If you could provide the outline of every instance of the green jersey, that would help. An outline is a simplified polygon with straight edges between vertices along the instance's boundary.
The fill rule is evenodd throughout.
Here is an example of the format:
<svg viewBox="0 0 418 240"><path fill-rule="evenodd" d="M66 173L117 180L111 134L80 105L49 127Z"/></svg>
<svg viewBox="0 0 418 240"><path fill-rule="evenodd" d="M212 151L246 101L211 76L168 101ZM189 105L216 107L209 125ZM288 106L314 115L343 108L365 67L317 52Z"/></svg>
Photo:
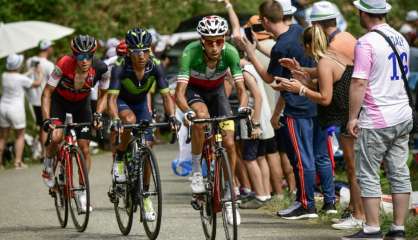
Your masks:
<svg viewBox="0 0 418 240"><path fill-rule="evenodd" d="M215 89L223 83L228 72L229 69L235 82L243 80L243 75L240 66L240 60L238 52L231 44L227 43L226 42L222 50L220 59L215 69L209 69L204 59L205 54L200 42L200 41L191 42L184 50L180 62L180 70L177 77L178 82L186 83L198 88L210 90L211 89Z"/></svg>

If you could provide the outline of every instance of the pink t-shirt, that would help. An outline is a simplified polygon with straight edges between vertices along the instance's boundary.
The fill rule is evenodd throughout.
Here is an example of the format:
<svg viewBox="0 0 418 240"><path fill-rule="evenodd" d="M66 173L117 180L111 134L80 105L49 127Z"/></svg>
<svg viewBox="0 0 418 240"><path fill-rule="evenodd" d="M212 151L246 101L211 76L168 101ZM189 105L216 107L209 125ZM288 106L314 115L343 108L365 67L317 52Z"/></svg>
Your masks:
<svg viewBox="0 0 418 240"><path fill-rule="evenodd" d="M408 97L405 90L399 65L393 50L382 36L374 32L369 32L358 40L355 49L355 60L353 78L363 79L367 81L367 87L359 119L359 125L361 128L374 129L384 128L394 126L405 121L412 119L412 111L409 105ZM409 45L403 36L387 24L381 24L373 28L381 31L390 38L395 45L400 56L403 62L404 68L408 75L409 69Z"/></svg>

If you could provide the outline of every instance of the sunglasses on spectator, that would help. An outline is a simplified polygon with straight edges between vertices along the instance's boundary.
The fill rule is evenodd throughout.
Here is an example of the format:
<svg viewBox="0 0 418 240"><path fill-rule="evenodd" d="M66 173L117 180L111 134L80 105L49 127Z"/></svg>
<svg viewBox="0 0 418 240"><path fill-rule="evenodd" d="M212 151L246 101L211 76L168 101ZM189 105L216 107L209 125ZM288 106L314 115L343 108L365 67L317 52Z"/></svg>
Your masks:
<svg viewBox="0 0 418 240"><path fill-rule="evenodd" d="M221 38L213 40L209 39L203 39L203 43L208 46L213 46L215 44L218 46L220 46L224 44L225 43L225 39L224 38Z"/></svg>
<svg viewBox="0 0 418 240"><path fill-rule="evenodd" d="M80 54L75 54L76 60L78 61L91 60L93 58L93 54L89 53L78 53Z"/></svg>
<svg viewBox="0 0 418 240"><path fill-rule="evenodd" d="M129 49L129 52L134 55L140 55L140 54L144 53L144 54L149 52L151 50L148 48L144 49Z"/></svg>

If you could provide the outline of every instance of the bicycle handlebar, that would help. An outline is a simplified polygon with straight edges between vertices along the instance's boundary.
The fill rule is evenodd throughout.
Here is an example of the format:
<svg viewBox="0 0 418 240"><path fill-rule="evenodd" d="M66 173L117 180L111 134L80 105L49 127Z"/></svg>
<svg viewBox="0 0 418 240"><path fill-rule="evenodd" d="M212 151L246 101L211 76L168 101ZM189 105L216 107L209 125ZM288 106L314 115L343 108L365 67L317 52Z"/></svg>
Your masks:
<svg viewBox="0 0 418 240"><path fill-rule="evenodd" d="M148 128L158 128L170 126L170 123L166 122L157 123L153 123L148 121L140 121L139 123L131 124L124 124L123 123L122 128L131 129L137 129L144 130ZM121 143L121 133L120 129L117 129L117 138L115 144L118 145ZM171 141L170 139L170 144L174 144L176 142L177 138L177 129L176 132L172 134Z"/></svg>
<svg viewBox="0 0 418 240"><path fill-rule="evenodd" d="M44 145L47 147L52 141L52 133L54 129L67 129L67 128L71 129L75 129L83 127L92 127L92 123L90 122L86 122L82 123L73 123L56 125L54 128L50 128L48 131L47 139ZM58 118L51 118L52 121L59 120Z"/></svg>
<svg viewBox="0 0 418 240"><path fill-rule="evenodd" d="M193 124L200 124L204 123L217 124L221 122L227 121L230 120L235 120L246 119L248 134L251 135L252 129L252 125L250 119L250 115L248 114L237 114L239 115L229 116L225 116L209 118L193 119L190 123L188 127L188 129L186 141L187 144L191 142L191 128Z"/></svg>

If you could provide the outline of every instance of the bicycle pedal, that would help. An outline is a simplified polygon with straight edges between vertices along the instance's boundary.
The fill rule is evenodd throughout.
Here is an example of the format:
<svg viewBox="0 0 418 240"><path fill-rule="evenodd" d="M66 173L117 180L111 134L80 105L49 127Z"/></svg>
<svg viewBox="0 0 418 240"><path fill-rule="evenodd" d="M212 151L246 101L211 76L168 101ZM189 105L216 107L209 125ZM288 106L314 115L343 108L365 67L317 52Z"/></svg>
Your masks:
<svg viewBox="0 0 418 240"><path fill-rule="evenodd" d="M118 199L116 197L115 193L112 191L110 191L106 194L108 194L109 200L113 203L118 203Z"/></svg>
<svg viewBox="0 0 418 240"><path fill-rule="evenodd" d="M52 190L54 189L50 188L49 191L49 195L54 198L56 198L56 192Z"/></svg>
<svg viewBox="0 0 418 240"><path fill-rule="evenodd" d="M193 199L192 198L191 205L192 206L194 210L199 211L202 209L202 208L198 201Z"/></svg>

